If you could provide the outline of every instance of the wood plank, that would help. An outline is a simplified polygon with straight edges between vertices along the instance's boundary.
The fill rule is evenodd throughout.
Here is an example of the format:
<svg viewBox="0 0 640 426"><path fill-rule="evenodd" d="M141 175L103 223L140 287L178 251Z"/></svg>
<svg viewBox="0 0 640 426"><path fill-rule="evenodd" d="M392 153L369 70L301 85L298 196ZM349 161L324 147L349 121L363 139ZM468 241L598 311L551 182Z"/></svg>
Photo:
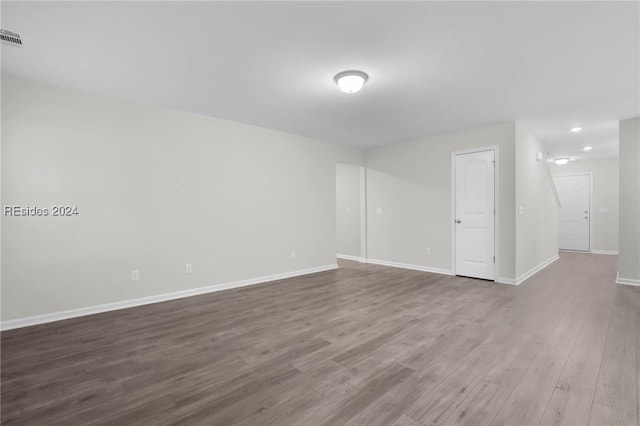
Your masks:
<svg viewBox="0 0 640 426"><path fill-rule="evenodd" d="M600 405L616 409L625 413L632 413L637 419L637 374L630 374L637 367L636 352L636 335L635 331L636 315L635 288L621 285L616 288L615 305L612 315L594 397L594 402Z"/></svg>
<svg viewBox="0 0 640 426"><path fill-rule="evenodd" d="M582 291L569 300L565 305L565 309L561 314L561 319L525 374L491 423L493 425L506 425L517 424L521 425L538 424L541 420L579 334L584 324L591 305L596 301L592 294L587 294ZM575 275L565 279L569 282L574 282L579 285L581 277Z"/></svg>
<svg viewBox="0 0 640 426"><path fill-rule="evenodd" d="M397 419L391 426L424 426L423 424L410 417L406 415L403 415Z"/></svg>
<svg viewBox="0 0 640 426"><path fill-rule="evenodd" d="M561 259L519 286L504 286L483 281L342 261L340 269L271 283L122 310L1 333L1 423L22 425L149 424L301 425L331 424L400 426L518 424L637 424L640 339L640 289L615 285L616 257L562 252Z"/></svg>
<svg viewBox="0 0 640 426"><path fill-rule="evenodd" d="M637 424L636 418L636 414L615 408L602 405L598 403L593 403L589 423L590 426L632 426Z"/></svg>
<svg viewBox="0 0 640 426"><path fill-rule="evenodd" d="M585 425L589 423L589 415L593 399L593 390L584 388L579 386L573 386L569 388L556 388L553 393L540 423L544 425L564 426Z"/></svg>

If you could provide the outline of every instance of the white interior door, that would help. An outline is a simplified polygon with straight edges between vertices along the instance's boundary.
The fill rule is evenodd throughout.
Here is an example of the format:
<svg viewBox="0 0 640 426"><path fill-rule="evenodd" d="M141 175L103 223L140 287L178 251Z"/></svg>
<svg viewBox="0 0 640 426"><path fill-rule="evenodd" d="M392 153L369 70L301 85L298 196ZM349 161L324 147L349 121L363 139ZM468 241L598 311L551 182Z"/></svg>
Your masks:
<svg viewBox="0 0 640 426"><path fill-rule="evenodd" d="M586 251L590 251L590 176L586 174L582 175L568 176L555 176L554 180L561 205L559 231L559 248L567 250Z"/></svg>
<svg viewBox="0 0 640 426"><path fill-rule="evenodd" d="M494 280L495 214L495 151L486 151L455 155L455 275L459 275Z"/></svg>

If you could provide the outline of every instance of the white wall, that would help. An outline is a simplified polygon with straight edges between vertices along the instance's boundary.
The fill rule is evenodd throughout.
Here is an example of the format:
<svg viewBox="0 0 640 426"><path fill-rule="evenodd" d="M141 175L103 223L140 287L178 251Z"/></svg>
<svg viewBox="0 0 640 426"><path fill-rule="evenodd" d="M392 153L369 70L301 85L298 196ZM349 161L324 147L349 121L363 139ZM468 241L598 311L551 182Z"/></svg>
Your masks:
<svg viewBox="0 0 640 426"><path fill-rule="evenodd" d="M157 107L139 105L34 83L2 75L2 205L51 207L58 204L78 205L78 217L2 217L2 321L11 320L187 290L235 281L334 265L336 253L343 250L358 256L355 231L349 234L347 246L337 245L336 163L365 164L362 151L280 132ZM535 204L526 198L528 170L516 175L516 123L506 123L372 149L367 152L367 258L400 263L446 272L452 270L451 211L451 152L471 148L498 145L500 158L499 201L499 242L497 279L513 280L529 266L519 257L531 255L534 262L545 256L552 245L527 239L516 246L516 230L544 224L539 214L516 219L517 203ZM529 158L538 141L518 147L518 155ZM131 270L140 270L141 281L131 282ZM193 274L184 274L185 263L193 264Z"/></svg>
<svg viewBox="0 0 640 426"><path fill-rule="evenodd" d="M619 127L620 173L620 208L619 255L618 262L619 282L630 283L640 285L640 117L620 121Z"/></svg>
<svg viewBox="0 0 640 426"><path fill-rule="evenodd" d="M361 258L365 255L362 251L363 226L362 219L364 205L361 205L363 200L364 178L363 167L349 164L338 163L336 166L336 210L337 232L337 254Z"/></svg>
<svg viewBox="0 0 640 426"><path fill-rule="evenodd" d="M471 148L498 145L500 158L499 183L499 225L498 278L515 279L515 273L515 123L507 123L377 148L366 152L367 164L367 245L368 257L372 259L450 271L452 267L451 201L452 193L452 152ZM431 248L431 255L427 254L427 248Z"/></svg>
<svg viewBox="0 0 640 426"><path fill-rule="evenodd" d="M585 161L577 161L562 165L551 164L550 168L554 176L558 175L591 172L593 177L593 208L591 215L593 233L592 238L593 244L592 251L599 251L613 254L618 252L619 200L619 158L608 158Z"/></svg>
<svg viewBox="0 0 640 426"><path fill-rule="evenodd" d="M166 293L251 278L335 264L336 246L335 161L362 164L363 155L360 151L294 135L162 108L133 104L42 85L2 75L2 203L46 207L61 204L78 205L77 217L2 217L2 321ZM140 269L141 281L131 282L131 270ZM185 274L185 263L193 263L193 274Z"/></svg>
<svg viewBox="0 0 640 426"><path fill-rule="evenodd" d="M553 183L547 162L545 145L525 129L521 124L516 123L516 145L515 149L516 171L516 276L519 280L542 265L557 257L558 253L558 241L559 207L557 202ZM543 160L537 161L537 153L543 153Z"/></svg>

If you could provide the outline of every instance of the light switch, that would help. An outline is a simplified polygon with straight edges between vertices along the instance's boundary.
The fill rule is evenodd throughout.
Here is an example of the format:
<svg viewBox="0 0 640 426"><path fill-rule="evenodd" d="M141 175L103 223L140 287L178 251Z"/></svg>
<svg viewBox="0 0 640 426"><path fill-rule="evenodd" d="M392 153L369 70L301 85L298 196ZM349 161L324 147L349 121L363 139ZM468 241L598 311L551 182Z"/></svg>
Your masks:
<svg viewBox="0 0 640 426"><path fill-rule="evenodd" d="M379 215L383 214L382 213L382 209L383 208L379 207L376 209L376 213Z"/></svg>

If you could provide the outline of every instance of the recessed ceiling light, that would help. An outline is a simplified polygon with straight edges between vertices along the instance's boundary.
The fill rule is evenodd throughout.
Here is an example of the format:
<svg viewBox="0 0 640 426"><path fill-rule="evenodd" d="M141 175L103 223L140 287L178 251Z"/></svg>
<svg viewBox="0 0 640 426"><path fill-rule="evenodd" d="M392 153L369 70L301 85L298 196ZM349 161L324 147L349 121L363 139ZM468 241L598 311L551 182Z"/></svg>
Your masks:
<svg viewBox="0 0 640 426"><path fill-rule="evenodd" d="M336 83L342 92L349 93L354 93L360 91L368 79L368 75L362 71L352 70L339 72L334 78L335 83Z"/></svg>
<svg viewBox="0 0 640 426"><path fill-rule="evenodd" d="M570 132L576 133L581 131L583 129L580 127L574 127L570 129L572 131Z"/></svg>
<svg viewBox="0 0 640 426"><path fill-rule="evenodd" d="M585 146L583 149L583 151L586 151L584 152L592 150L592 147L590 146Z"/></svg>
<svg viewBox="0 0 640 426"><path fill-rule="evenodd" d="M564 165L568 163L569 162L569 158L564 157L562 158L557 158L554 160L555 164L560 165Z"/></svg>

